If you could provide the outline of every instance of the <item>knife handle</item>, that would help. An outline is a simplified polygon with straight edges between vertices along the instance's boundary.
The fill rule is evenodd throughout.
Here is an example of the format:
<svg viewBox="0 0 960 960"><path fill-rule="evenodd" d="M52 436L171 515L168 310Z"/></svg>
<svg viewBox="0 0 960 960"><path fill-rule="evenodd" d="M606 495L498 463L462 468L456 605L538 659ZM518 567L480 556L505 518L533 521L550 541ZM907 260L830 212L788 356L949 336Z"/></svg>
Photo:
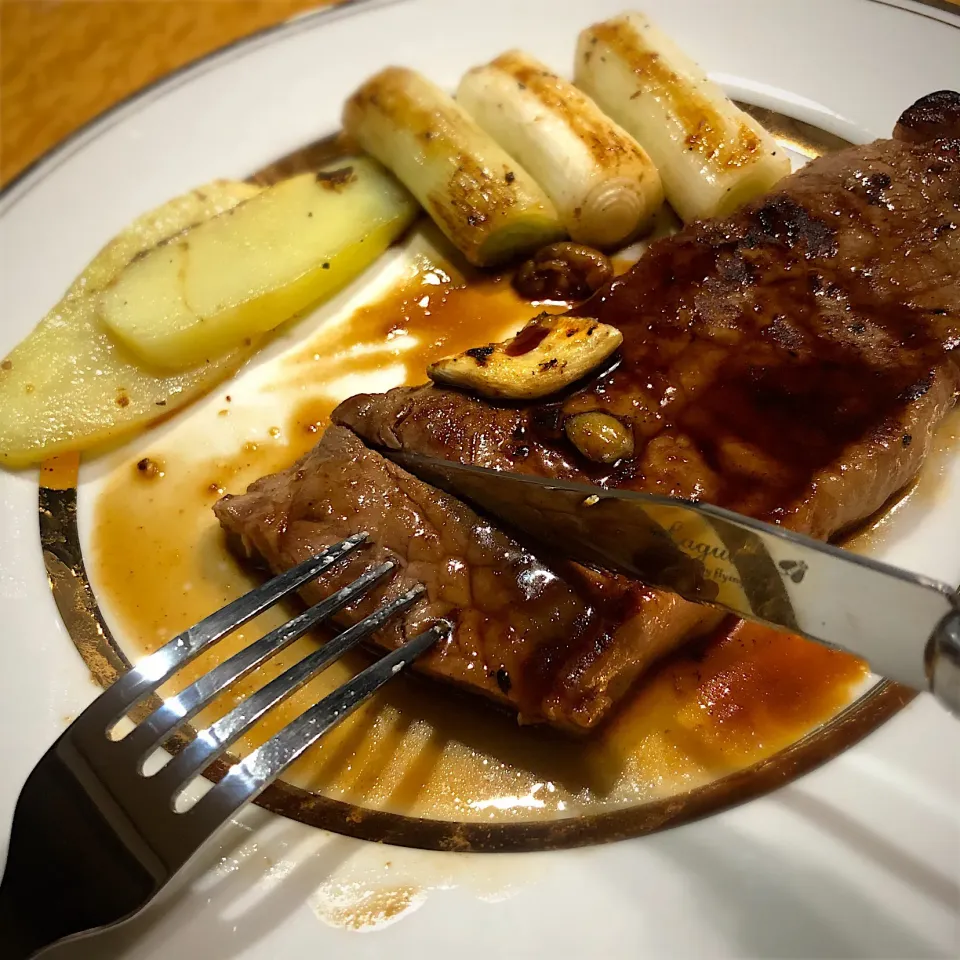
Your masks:
<svg viewBox="0 0 960 960"><path fill-rule="evenodd" d="M927 647L927 673L930 680L930 688L935 697L956 716L960 719L960 605L958 605L940 623L931 637Z"/></svg>

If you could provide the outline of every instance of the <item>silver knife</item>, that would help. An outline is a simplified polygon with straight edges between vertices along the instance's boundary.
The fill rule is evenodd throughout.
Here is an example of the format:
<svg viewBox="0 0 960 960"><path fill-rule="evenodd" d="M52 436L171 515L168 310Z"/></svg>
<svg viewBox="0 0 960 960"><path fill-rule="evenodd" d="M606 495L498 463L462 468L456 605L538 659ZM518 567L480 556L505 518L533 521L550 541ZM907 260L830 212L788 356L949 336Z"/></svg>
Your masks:
<svg viewBox="0 0 960 960"><path fill-rule="evenodd" d="M411 453L389 451L386 455L416 476L467 501L536 542L582 564L614 571L694 601L716 605L734 614L849 651L867 661L874 672L912 688L930 691L951 711L960 717L960 597L950 586L741 515L706 504L491 470Z"/></svg>

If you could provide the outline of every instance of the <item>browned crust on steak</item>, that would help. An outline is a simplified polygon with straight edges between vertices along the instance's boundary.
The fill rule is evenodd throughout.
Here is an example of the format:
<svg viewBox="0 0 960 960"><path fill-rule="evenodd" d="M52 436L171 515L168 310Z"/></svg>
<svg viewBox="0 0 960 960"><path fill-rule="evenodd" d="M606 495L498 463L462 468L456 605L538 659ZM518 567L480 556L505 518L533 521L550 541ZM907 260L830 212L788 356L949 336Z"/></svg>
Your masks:
<svg viewBox="0 0 960 960"><path fill-rule="evenodd" d="M960 138L960 93L952 90L942 90L926 95L917 101L903 112L894 130L894 138L903 141L917 143L943 138Z"/></svg>
<svg viewBox="0 0 960 960"><path fill-rule="evenodd" d="M720 614L613 576L594 573L571 564L548 565L452 497L430 487L367 448L348 430L331 426L317 446L288 470L256 481L244 495L223 497L214 507L218 519L246 555L261 557L278 573L360 529L370 530L370 545L301 591L305 601L317 602L387 558L397 563L397 572L379 588L337 618L346 626L420 582L428 588L424 599L377 634L377 645L392 649L440 618L454 623L453 637L424 656L416 666L421 672L484 695L515 710L524 722L546 721L575 732L596 726L648 665L687 638L717 625Z"/></svg>

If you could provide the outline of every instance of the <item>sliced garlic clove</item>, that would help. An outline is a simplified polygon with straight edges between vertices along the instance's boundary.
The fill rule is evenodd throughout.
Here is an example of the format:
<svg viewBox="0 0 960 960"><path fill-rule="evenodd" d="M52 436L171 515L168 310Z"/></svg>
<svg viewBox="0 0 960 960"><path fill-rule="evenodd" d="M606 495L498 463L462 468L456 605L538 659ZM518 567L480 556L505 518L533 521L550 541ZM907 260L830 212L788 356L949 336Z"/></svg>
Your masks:
<svg viewBox="0 0 960 960"><path fill-rule="evenodd" d="M514 337L505 341L474 348L432 364L427 370L429 378L437 383L458 387L491 399L534 400L555 393L576 382L607 360L622 343L622 334L615 328L590 318L543 314L530 322Z"/></svg>

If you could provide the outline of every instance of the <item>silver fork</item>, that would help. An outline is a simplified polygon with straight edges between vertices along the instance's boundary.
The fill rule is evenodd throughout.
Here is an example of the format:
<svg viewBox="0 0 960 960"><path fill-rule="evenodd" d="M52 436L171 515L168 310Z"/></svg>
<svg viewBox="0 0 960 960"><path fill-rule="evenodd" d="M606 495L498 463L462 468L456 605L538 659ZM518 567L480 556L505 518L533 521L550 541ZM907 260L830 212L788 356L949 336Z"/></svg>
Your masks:
<svg viewBox="0 0 960 960"><path fill-rule="evenodd" d="M418 586L377 609L278 676L203 731L153 775L144 775L144 763L167 738L215 697L325 619L364 595L395 568L388 560L235 654L159 707L121 739L111 739L113 728L140 702L198 654L336 564L365 542L365 532L337 543L231 603L168 642L107 689L72 724L40 760L25 783L16 806L5 871L0 888L0 951L6 960L32 957L48 946L114 925L136 914L238 809L255 798L311 745L449 631L449 624L439 623L390 652L310 708L242 760L188 809L179 811L176 802L188 784L271 709L304 685L308 680L418 600L425 588Z"/></svg>

